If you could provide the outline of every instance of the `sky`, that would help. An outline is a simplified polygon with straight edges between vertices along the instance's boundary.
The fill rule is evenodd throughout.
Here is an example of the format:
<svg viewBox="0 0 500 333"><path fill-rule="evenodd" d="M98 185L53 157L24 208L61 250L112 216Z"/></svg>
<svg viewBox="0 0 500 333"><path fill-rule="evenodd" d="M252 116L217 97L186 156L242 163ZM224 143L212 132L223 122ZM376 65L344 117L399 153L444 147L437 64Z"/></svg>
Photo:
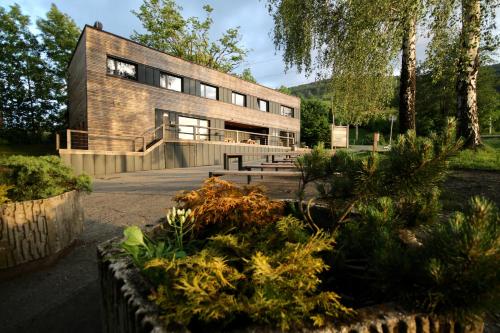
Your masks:
<svg viewBox="0 0 500 333"><path fill-rule="evenodd" d="M298 73L294 67L286 72L281 53L275 49L272 39L273 21L266 8L267 0L206 0L202 1L188 0L179 0L175 1L183 8L183 17L193 16L204 17L203 5L208 4L214 8L212 15L214 21L211 38L217 39L228 28L239 26L242 37L241 46L251 50L248 55L246 61L235 70L238 74L245 68L250 68L252 73L259 83L274 88L281 86L293 86L314 81L316 77L314 74L308 77L302 73ZM102 22L104 30L128 38L134 30L141 32L143 31L140 21L130 12L139 8L143 0L14 0L0 0L0 6L6 7L16 3L20 5L23 12L31 17L33 22L39 17L43 17L50 8L51 3L55 3L60 10L68 14L74 19L78 26L83 27L86 23L91 25L96 21ZM417 40L417 60L423 60L425 55L426 39L422 37Z"/></svg>

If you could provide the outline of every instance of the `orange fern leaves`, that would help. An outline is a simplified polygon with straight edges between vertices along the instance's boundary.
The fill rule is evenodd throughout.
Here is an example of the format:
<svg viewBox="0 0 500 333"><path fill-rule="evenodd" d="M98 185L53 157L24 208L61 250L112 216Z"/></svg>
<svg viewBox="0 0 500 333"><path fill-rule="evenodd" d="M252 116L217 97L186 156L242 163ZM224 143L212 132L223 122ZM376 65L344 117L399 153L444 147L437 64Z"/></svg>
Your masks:
<svg viewBox="0 0 500 333"><path fill-rule="evenodd" d="M254 186L246 186L240 187L231 182L212 177L205 180L203 186L199 189L185 192L176 196L174 200L185 209L191 209L196 222L194 227L199 230L209 225L218 224L226 224L227 226L244 227L250 227L259 225L263 225L274 222L283 216L284 203L280 202L272 201L266 196L262 187Z"/></svg>

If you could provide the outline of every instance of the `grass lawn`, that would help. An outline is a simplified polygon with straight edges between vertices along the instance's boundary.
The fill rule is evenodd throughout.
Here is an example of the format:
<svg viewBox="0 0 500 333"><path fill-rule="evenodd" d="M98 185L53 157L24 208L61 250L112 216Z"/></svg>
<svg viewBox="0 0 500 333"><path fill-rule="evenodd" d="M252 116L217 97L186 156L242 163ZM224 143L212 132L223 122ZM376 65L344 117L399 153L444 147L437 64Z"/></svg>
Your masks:
<svg viewBox="0 0 500 333"><path fill-rule="evenodd" d="M500 171L500 138L488 138L483 140L484 146L476 151L468 149L460 152L450 160L450 167L453 169L466 169L485 170Z"/></svg>
<svg viewBox="0 0 500 333"><path fill-rule="evenodd" d="M54 144L42 144L20 145L4 144L0 144L0 156L21 155L30 155L34 156L47 155L53 155L57 153Z"/></svg>

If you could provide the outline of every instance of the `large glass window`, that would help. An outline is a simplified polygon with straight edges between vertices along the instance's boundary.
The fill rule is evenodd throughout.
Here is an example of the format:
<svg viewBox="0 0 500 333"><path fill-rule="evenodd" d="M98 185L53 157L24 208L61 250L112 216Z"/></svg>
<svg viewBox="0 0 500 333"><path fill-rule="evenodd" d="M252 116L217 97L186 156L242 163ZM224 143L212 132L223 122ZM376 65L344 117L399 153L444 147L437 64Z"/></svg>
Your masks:
<svg viewBox="0 0 500 333"><path fill-rule="evenodd" d="M264 100L259 99L258 102L259 110L264 112L268 112L269 110L269 102Z"/></svg>
<svg viewBox="0 0 500 333"><path fill-rule="evenodd" d="M216 100L217 98L217 88L212 86L207 85L202 83L201 85L200 83L201 96L207 98Z"/></svg>
<svg viewBox="0 0 500 333"><path fill-rule="evenodd" d="M181 92L182 90L182 79L179 77L164 73L160 73L160 86L167 89Z"/></svg>
<svg viewBox="0 0 500 333"><path fill-rule="evenodd" d="M289 107L283 106L281 106L281 115L284 116L288 117L292 117L294 116L293 109Z"/></svg>
<svg viewBox="0 0 500 333"><path fill-rule="evenodd" d="M107 73L110 74L115 75L134 80L137 80L137 65L135 64L112 58L107 58Z"/></svg>
<svg viewBox="0 0 500 333"><path fill-rule="evenodd" d="M179 116L179 139L190 140L202 140L204 141L209 140L209 124L208 120L193 118L189 117Z"/></svg>
<svg viewBox="0 0 500 333"><path fill-rule="evenodd" d="M243 106L247 105L246 104L246 96L243 95L235 92L232 92L232 103L236 105Z"/></svg>

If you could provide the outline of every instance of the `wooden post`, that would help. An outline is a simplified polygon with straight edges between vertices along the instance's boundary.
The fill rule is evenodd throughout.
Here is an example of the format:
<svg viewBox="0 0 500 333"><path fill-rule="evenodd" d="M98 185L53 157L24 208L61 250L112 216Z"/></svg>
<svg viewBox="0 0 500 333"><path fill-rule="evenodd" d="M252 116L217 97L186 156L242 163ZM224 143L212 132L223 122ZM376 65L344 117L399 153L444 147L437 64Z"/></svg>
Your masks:
<svg viewBox="0 0 500 333"><path fill-rule="evenodd" d="M142 137L143 145L143 152L147 151L146 150L146 141L144 136Z"/></svg>
<svg viewBox="0 0 500 333"><path fill-rule="evenodd" d="M239 143L239 131L236 131L236 143Z"/></svg>
<svg viewBox="0 0 500 333"><path fill-rule="evenodd" d="M376 152L378 149L379 133L377 132L374 133L373 142L373 152Z"/></svg>
<svg viewBox="0 0 500 333"><path fill-rule="evenodd" d="M71 149L71 132L68 128L67 131L67 149Z"/></svg>
<svg viewBox="0 0 500 333"><path fill-rule="evenodd" d="M56 133L56 150L59 150L60 148L60 137L59 133Z"/></svg>

